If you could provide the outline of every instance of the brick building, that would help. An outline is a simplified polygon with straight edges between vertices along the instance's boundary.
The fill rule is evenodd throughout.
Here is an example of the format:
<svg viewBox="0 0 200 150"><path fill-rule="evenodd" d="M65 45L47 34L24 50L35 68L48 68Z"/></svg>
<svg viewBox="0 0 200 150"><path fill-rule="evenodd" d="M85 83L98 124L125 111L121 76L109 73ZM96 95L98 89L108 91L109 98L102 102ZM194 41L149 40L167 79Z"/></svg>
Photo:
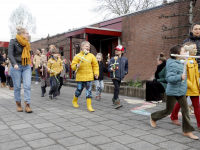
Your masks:
<svg viewBox="0 0 200 150"><path fill-rule="evenodd" d="M116 47L120 42L126 49L125 57L127 57L129 61L129 73L125 79L127 80L133 78L137 74L139 74L140 78L144 80L149 79L153 76L157 66L156 60L160 52L164 52L168 59L169 54L169 50L171 46L178 44L182 44L183 40L188 37L189 31L189 19L188 15L189 9L189 2L177 2L158 6L153 8L121 16L116 18L101 22L85 27L66 32L31 43L31 47L33 51L39 48L46 48L47 50L48 45L54 44L59 48L61 53L66 59L71 60L75 54L79 52L80 48L80 43L84 40L88 40L92 45L91 51L94 55L98 52L102 52L104 57L104 62L106 61L106 57L109 52L113 57L114 53L114 47ZM194 17L193 22L199 22L200 18L198 11L197 12L197 15ZM193 11L200 9L200 1L197 1Z"/></svg>

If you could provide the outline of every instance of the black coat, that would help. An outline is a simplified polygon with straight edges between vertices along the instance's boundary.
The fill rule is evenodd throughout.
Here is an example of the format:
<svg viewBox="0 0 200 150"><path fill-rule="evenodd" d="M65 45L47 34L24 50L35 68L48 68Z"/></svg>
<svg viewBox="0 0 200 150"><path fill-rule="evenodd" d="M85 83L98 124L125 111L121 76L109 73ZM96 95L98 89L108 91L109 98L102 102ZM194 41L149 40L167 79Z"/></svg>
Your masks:
<svg viewBox="0 0 200 150"><path fill-rule="evenodd" d="M107 73L108 71L108 70L104 65L102 61L100 62L99 63L99 75L98 79L94 78L94 80L103 80L104 76L103 77L103 73Z"/></svg>
<svg viewBox="0 0 200 150"><path fill-rule="evenodd" d="M5 67L0 65L0 75L2 84L4 82L6 82L5 69Z"/></svg>
<svg viewBox="0 0 200 150"><path fill-rule="evenodd" d="M197 52L196 56L200 56L200 37L196 37L192 35L194 34L192 32L189 34L189 38L185 39L183 43L184 45L186 42L190 42L188 41L196 43L197 47ZM200 67L200 59L197 59L198 66Z"/></svg>
<svg viewBox="0 0 200 150"><path fill-rule="evenodd" d="M117 63L120 63L116 65L118 66L118 69L115 70L115 78L117 78L117 80L121 81L124 77L124 76L128 74L128 60L127 58L122 56L121 58L118 58ZM108 70L110 73L110 77L113 78L114 78L113 75L113 71L111 69L111 64L114 64L115 60L114 57L112 57L109 63Z"/></svg>
<svg viewBox="0 0 200 150"><path fill-rule="evenodd" d="M10 60L12 65L14 66L16 64L21 64L22 62L21 57L23 50L23 46L19 44L19 43L16 38L15 39L11 39L9 44L8 51L8 56Z"/></svg>

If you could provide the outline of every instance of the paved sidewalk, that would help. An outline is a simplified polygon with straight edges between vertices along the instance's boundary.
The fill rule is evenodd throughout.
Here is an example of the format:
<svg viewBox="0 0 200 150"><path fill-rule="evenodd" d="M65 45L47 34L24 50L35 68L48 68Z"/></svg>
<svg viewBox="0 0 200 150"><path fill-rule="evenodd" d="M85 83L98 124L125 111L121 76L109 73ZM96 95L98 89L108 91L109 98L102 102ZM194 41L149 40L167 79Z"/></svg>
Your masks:
<svg viewBox="0 0 200 150"><path fill-rule="evenodd" d="M141 150L161 150L165 149L178 150L194 150L200 149L200 140L195 141L182 136L182 132L181 127L178 127L172 124L169 117L166 118L157 122L157 128L152 128L149 123L149 116L140 115L131 112L130 109L143 105L141 104L143 103L135 104L134 103L141 99L129 97L120 96L120 99L127 99L122 101L123 107L117 110L113 109L111 103L112 94L102 93L102 100L98 101L94 99L92 105L96 112L89 112L86 107L85 91L84 90L78 102L80 107L77 109L72 107L71 101L76 88L66 87L61 88L61 94L58 98L58 100L50 100L47 95L43 98L40 97L40 84L36 85L32 84L31 109L33 109L33 113L29 114L22 112L16 112L16 105L13 98L13 92L5 88L0 88L0 150L6 150L10 149L19 150L66 150L96 150L100 149L105 150L128 150L132 149ZM145 110L149 112L160 110L165 107L165 103L161 103L154 107ZM191 116L192 124L197 130L195 116ZM200 133L197 131L193 132L200 137ZM24 103L22 105L24 109Z"/></svg>

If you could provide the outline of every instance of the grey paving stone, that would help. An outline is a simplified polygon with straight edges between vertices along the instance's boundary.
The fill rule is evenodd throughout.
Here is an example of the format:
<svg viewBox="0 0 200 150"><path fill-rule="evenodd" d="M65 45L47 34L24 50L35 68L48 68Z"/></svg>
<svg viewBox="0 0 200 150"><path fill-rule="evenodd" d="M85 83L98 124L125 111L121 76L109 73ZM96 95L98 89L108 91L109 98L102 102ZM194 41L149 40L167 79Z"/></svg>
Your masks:
<svg viewBox="0 0 200 150"><path fill-rule="evenodd" d="M22 148L13 149L16 150L32 150L32 148L30 147L20 147Z"/></svg>
<svg viewBox="0 0 200 150"><path fill-rule="evenodd" d="M128 144L140 141L140 139L134 137L129 135L119 135L121 136L112 137L112 139L120 143L125 145Z"/></svg>
<svg viewBox="0 0 200 150"><path fill-rule="evenodd" d="M49 138L50 136L51 138L56 140L59 139L65 138L70 136L74 136L69 132L67 131L63 131L61 132L57 132L49 134Z"/></svg>
<svg viewBox="0 0 200 150"><path fill-rule="evenodd" d="M22 124L10 126L11 129L16 130L27 128L32 127L30 124L26 123L27 124Z"/></svg>
<svg viewBox="0 0 200 150"><path fill-rule="evenodd" d="M52 145L56 144L56 142L49 138L43 138L45 139L41 139L33 141L27 142L29 145L35 149L38 148Z"/></svg>
<svg viewBox="0 0 200 150"><path fill-rule="evenodd" d="M113 137L121 135L124 135L124 133L119 131L116 129L113 129L109 130L99 131L99 133L107 137Z"/></svg>
<svg viewBox="0 0 200 150"><path fill-rule="evenodd" d="M176 150L184 150L189 148L189 147L184 145L177 142L171 141L167 141L162 143L156 144L159 146L166 149L171 150L171 149Z"/></svg>
<svg viewBox="0 0 200 150"><path fill-rule="evenodd" d="M6 135L0 136L0 143L5 142L14 141L15 140L19 140L20 139L19 136L18 136L15 134L10 134Z"/></svg>
<svg viewBox="0 0 200 150"><path fill-rule="evenodd" d="M147 125L146 123L138 124L134 125L134 127L144 130L147 130L148 131L153 129L149 123L149 121Z"/></svg>
<svg viewBox="0 0 200 150"><path fill-rule="evenodd" d="M27 128L16 130L15 131L18 135L22 135L27 134L38 132L39 130L33 127L29 127L31 128Z"/></svg>
<svg viewBox="0 0 200 150"><path fill-rule="evenodd" d="M85 130L81 131L75 132L72 133L81 138L85 138L99 135L97 132L90 130Z"/></svg>
<svg viewBox="0 0 200 150"><path fill-rule="evenodd" d="M97 145L104 144L112 142L112 140L104 136L100 135L101 136L98 136L87 138L85 140L94 145Z"/></svg>
<svg viewBox="0 0 200 150"><path fill-rule="evenodd" d="M135 120L125 120L127 121L123 121L123 123L128 125L133 126L137 124L141 124L141 121Z"/></svg>
<svg viewBox="0 0 200 150"><path fill-rule="evenodd" d="M162 137L157 135L151 134L147 135L138 137L140 139L143 141L144 141L154 144L160 143L166 141L170 140L166 138L164 138ZM171 135L169 137L171 140Z"/></svg>
<svg viewBox="0 0 200 150"><path fill-rule="evenodd" d="M48 121L44 119L40 118L38 119L28 120L27 122L33 125L44 123L48 123Z"/></svg>
<svg viewBox="0 0 200 150"><path fill-rule="evenodd" d="M88 121L88 119L81 117L80 118L76 118L68 119L71 121L76 123L80 123L83 122Z"/></svg>
<svg viewBox="0 0 200 150"><path fill-rule="evenodd" d="M97 122L102 122L103 121L110 120L110 119L102 117L98 117L96 118L90 118L90 120Z"/></svg>
<svg viewBox="0 0 200 150"><path fill-rule="evenodd" d="M66 147L73 146L84 143L86 142L80 138L76 137L69 137L67 138L57 140L58 142L59 143L65 146Z"/></svg>
<svg viewBox="0 0 200 150"><path fill-rule="evenodd" d="M66 147L70 150L99 150L99 149L95 147L88 143L84 143L86 144L82 144L70 147Z"/></svg>
<svg viewBox="0 0 200 150"><path fill-rule="evenodd" d="M4 130L0 130L0 136L1 136L9 134L13 134L14 132L10 129L6 129Z"/></svg>
<svg viewBox="0 0 200 150"><path fill-rule="evenodd" d="M134 128L135 127L124 124L120 123L122 124L114 125L111 127L118 130L118 131L122 131L127 130Z"/></svg>
<svg viewBox="0 0 200 150"><path fill-rule="evenodd" d="M24 124L28 123L23 120L14 120L16 121L10 121L5 123L10 126L17 125Z"/></svg>
<svg viewBox="0 0 200 150"><path fill-rule="evenodd" d="M131 149L127 147L116 142L112 142L114 143L109 143L98 146L103 150L129 150Z"/></svg>
<svg viewBox="0 0 200 150"><path fill-rule="evenodd" d="M86 121L77 123L79 124L80 124L80 125L85 127L98 125L98 123L93 121L88 120Z"/></svg>
<svg viewBox="0 0 200 150"><path fill-rule="evenodd" d="M53 123L66 122L68 120L64 118L58 118L57 116L57 118L49 120L49 122Z"/></svg>
<svg viewBox="0 0 200 150"><path fill-rule="evenodd" d="M10 117L2 118L2 120L6 122L10 121L21 120L21 118L16 116L14 117L8 116Z"/></svg>
<svg viewBox="0 0 200 150"><path fill-rule="evenodd" d="M54 126L54 124L48 122L48 123L35 124L34 127L38 128L39 129L50 127Z"/></svg>
<svg viewBox="0 0 200 150"><path fill-rule="evenodd" d="M149 132L139 129L131 129L129 130L123 131L123 132L135 137L139 137L139 136L151 134Z"/></svg>
<svg viewBox="0 0 200 150"><path fill-rule="evenodd" d="M157 150L161 148L159 147L144 141L140 141L140 142L133 143L128 145L127 146L134 150Z"/></svg>
<svg viewBox="0 0 200 150"><path fill-rule="evenodd" d="M113 126L121 123L113 120L109 120L107 121L98 122L104 125L111 126Z"/></svg>
<svg viewBox="0 0 200 150"><path fill-rule="evenodd" d="M170 140L172 140L176 142L183 143L181 144L188 143L195 141L191 139L182 135L182 133L178 134L175 134L168 136L165 137L168 138Z"/></svg>
<svg viewBox="0 0 200 150"><path fill-rule="evenodd" d="M58 145L54 145L45 147L43 147L35 150L68 150L62 146L57 144Z"/></svg>
<svg viewBox="0 0 200 150"><path fill-rule="evenodd" d="M43 138L48 137L46 135L40 132L36 133L35 133L23 135L22 134L21 138L26 141L31 141Z"/></svg>
<svg viewBox="0 0 200 150"><path fill-rule="evenodd" d="M74 126L79 125L77 124L72 122L66 121L68 122L65 122L53 123L61 127Z"/></svg>
<svg viewBox="0 0 200 150"><path fill-rule="evenodd" d="M13 141L2 143L0 145L0 150L7 150L14 149L27 146L27 144L22 140L15 140L17 141Z"/></svg>
<svg viewBox="0 0 200 150"><path fill-rule="evenodd" d="M171 130L177 128L181 128L178 126L173 125L175 124L169 123L163 123L159 124L156 126L167 130Z"/></svg>
<svg viewBox="0 0 200 150"><path fill-rule="evenodd" d="M159 129L154 128L154 130L150 130L149 132L153 134L155 134L161 136L165 136L170 135L175 133L169 130L158 128Z"/></svg>
<svg viewBox="0 0 200 150"><path fill-rule="evenodd" d="M88 129L80 125L75 125L77 126L72 126L62 127L65 129L70 132L73 132L80 131Z"/></svg>
<svg viewBox="0 0 200 150"><path fill-rule="evenodd" d="M199 150L200 146L200 144L199 140L195 141L194 139L193 142L187 143L185 145L190 147L195 148Z"/></svg>
<svg viewBox="0 0 200 150"><path fill-rule="evenodd" d="M61 127L57 126L51 126L53 127L49 127L40 129L42 132L47 133L51 133L58 132L63 130Z"/></svg>
<svg viewBox="0 0 200 150"><path fill-rule="evenodd" d="M89 126L88 128L95 131L100 131L112 129L110 127L103 125L96 125L94 126Z"/></svg>
<svg viewBox="0 0 200 150"><path fill-rule="evenodd" d="M0 125L0 131L3 130L10 128L8 126L4 124L5 125Z"/></svg>

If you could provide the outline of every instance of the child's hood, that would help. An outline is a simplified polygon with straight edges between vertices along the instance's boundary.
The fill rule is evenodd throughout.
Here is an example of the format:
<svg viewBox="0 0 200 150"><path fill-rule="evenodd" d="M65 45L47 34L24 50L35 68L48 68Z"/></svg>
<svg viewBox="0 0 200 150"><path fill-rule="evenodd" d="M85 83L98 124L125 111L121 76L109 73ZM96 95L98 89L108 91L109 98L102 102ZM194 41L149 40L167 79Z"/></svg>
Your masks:
<svg viewBox="0 0 200 150"><path fill-rule="evenodd" d="M172 59L170 57L167 61L166 66L168 69L169 65L171 65L173 63L177 64L175 65L183 64L179 61L181 60Z"/></svg>

